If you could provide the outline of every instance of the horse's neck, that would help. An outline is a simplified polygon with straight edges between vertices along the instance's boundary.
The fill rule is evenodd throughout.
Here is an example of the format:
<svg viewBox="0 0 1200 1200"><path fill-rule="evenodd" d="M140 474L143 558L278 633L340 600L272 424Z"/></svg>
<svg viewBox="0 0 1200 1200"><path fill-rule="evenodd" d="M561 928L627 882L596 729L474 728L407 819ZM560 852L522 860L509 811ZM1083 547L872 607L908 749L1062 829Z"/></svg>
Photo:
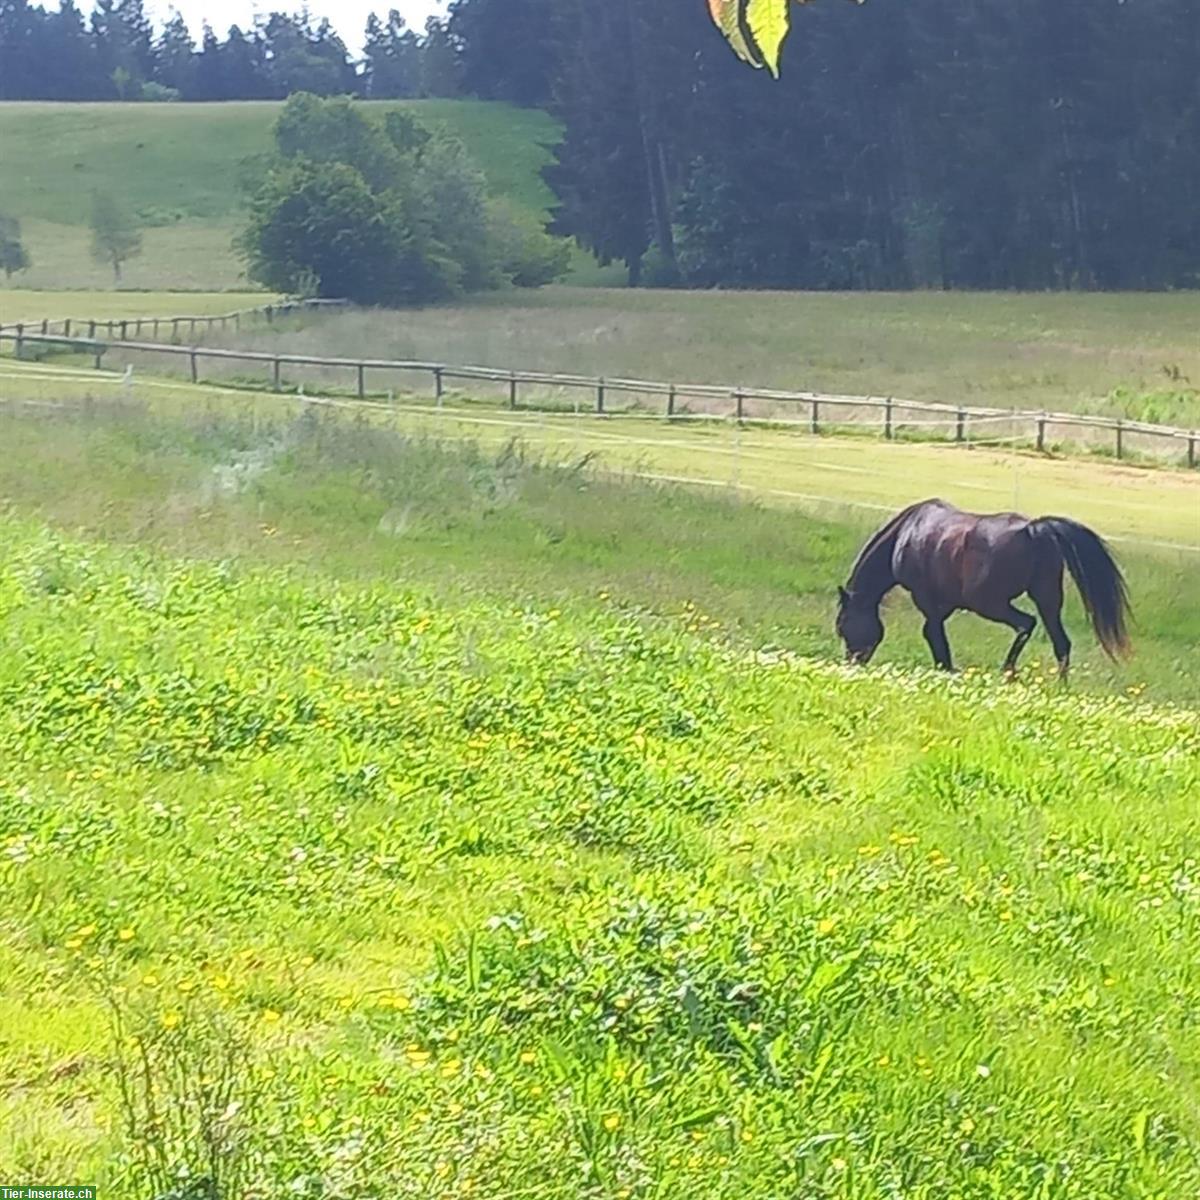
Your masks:
<svg viewBox="0 0 1200 1200"><path fill-rule="evenodd" d="M899 530L898 523L893 523L879 532L864 548L857 561L850 578L849 589L852 594L870 602L878 602L896 583L892 561Z"/></svg>

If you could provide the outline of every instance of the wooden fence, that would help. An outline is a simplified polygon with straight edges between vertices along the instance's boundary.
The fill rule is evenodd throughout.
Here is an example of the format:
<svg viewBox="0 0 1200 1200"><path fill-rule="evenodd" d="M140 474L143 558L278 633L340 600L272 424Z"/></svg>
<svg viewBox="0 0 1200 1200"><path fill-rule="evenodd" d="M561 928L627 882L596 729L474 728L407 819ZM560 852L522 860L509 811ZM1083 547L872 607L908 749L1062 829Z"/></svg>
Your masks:
<svg viewBox="0 0 1200 1200"><path fill-rule="evenodd" d="M505 388L509 409L543 407L522 399L522 388L538 387L586 394L588 409L602 416L613 411L614 396L654 397L657 414L669 419L703 418L778 424L799 424L815 434L841 427L874 427L889 441L919 426L938 426L945 430L945 439L956 443L1019 442L1046 450L1051 432L1062 428L1095 431L1108 440L1117 459L1129 457L1131 437L1149 439L1162 450L1175 453L1191 467L1197 467L1200 432L1130 420L1043 411L1025 411L908 401L891 397L853 396L511 370L413 360L361 359L278 353L136 340L147 325L155 333L168 326L176 337L185 327L190 334L198 327L239 328L243 319L254 313L269 321L292 312L341 301L301 301L216 316L139 318L103 322L71 320L0 326L0 346L11 341L19 358L30 345L63 346L92 356L96 370L109 350L186 359L189 379L200 383L202 362L245 363L263 367L272 391L285 389L285 367L307 367L344 372L355 395L366 398L370 373L411 373L430 376L434 399L440 404L450 381L489 381ZM697 414L683 408L684 398L718 405L724 412ZM799 417L764 416L754 408L763 405L799 410ZM1008 424L1013 435L988 438L987 430ZM853 421L836 421L833 411L854 413ZM110 335L108 341L95 336L100 329Z"/></svg>
<svg viewBox="0 0 1200 1200"><path fill-rule="evenodd" d="M240 330L243 320L260 318L271 324L276 317L283 317L297 312L328 308L346 307L347 302L342 300L309 299L287 301L237 310L222 314L139 317L107 319L75 318L45 319L35 322L12 322L0 324L0 334L13 333L25 336L51 336L57 331L65 339L84 338L93 342L102 331L110 341L126 341L148 331L157 339L166 330L175 341L185 332L192 337L199 330Z"/></svg>

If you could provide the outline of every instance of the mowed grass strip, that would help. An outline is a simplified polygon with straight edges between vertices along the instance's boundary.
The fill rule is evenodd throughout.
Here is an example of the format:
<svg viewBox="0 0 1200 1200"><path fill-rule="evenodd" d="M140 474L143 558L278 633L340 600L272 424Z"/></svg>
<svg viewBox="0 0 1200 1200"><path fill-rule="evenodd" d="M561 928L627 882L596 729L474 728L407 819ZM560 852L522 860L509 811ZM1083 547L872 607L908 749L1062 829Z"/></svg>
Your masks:
<svg viewBox="0 0 1200 1200"><path fill-rule="evenodd" d="M4 887L0 1160L21 1178L57 1171L131 1195L220 1168L228 1186L268 1195L336 1187L358 1194L480 1196L680 1195L854 1197L976 1195L1184 1195L1198 1187L1194 1109L1197 905L1194 802L1200 752L1196 713L972 675L955 680L747 654L693 598L655 619L619 587L524 601L455 579L454 598L397 579L352 582L335 563L295 565L281 492L265 491L259 554L202 562L164 554L161 525L125 547L54 532L9 508L0 545L0 886ZM347 561L363 527L329 481L297 516L342 525ZM214 501L186 521L237 521ZM94 503L121 502L101 475ZM355 464L367 495L377 462Z"/></svg>

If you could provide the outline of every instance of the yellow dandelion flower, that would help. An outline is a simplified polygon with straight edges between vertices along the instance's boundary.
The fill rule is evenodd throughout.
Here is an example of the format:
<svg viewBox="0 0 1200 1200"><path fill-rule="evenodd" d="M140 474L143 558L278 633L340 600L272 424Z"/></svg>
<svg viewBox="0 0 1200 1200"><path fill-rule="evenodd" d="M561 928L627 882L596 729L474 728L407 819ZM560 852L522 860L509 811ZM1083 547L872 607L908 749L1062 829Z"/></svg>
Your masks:
<svg viewBox="0 0 1200 1200"><path fill-rule="evenodd" d="M751 1130L747 1129L742 1131L741 1140L746 1143L751 1143L754 1139L754 1134Z"/></svg>
<svg viewBox="0 0 1200 1200"><path fill-rule="evenodd" d="M1013 919L1013 914L1011 910L1004 910L998 915L1001 922L1011 922Z"/></svg>
<svg viewBox="0 0 1200 1200"><path fill-rule="evenodd" d="M348 1009L354 1006L354 998L350 996L344 996L339 999L339 1006L344 1009Z"/></svg>
<svg viewBox="0 0 1200 1200"><path fill-rule="evenodd" d="M451 1059L442 1064L440 1071L441 1076L449 1078L457 1074L462 1069L462 1062L458 1059Z"/></svg>
<svg viewBox="0 0 1200 1200"><path fill-rule="evenodd" d="M878 845L868 844L858 847L858 854L863 857L875 857L882 851Z"/></svg>
<svg viewBox="0 0 1200 1200"><path fill-rule="evenodd" d="M437 1162L435 1165L435 1173L440 1177L444 1177L450 1173L451 1168L449 1163L443 1160Z"/></svg>
<svg viewBox="0 0 1200 1200"><path fill-rule="evenodd" d="M529 1089L530 1095L536 1098L541 1096L544 1090L541 1085L537 1085L535 1084Z"/></svg>
<svg viewBox="0 0 1200 1200"><path fill-rule="evenodd" d="M158 986L159 982L159 979L157 975L153 973L148 973L142 977L141 981L144 986L152 988Z"/></svg>
<svg viewBox="0 0 1200 1200"><path fill-rule="evenodd" d="M835 918L822 918L817 925L817 930L818 934L823 935L829 934L835 929L837 922Z"/></svg>
<svg viewBox="0 0 1200 1200"><path fill-rule="evenodd" d="M519 1060L523 1065L531 1065L535 1063L537 1059L537 1056L535 1052L527 1050L521 1053Z"/></svg>
<svg viewBox="0 0 1200 1200"><path fill-rule="evenodd" d="M892 1061L889 1054L884 1054L876 1060L876 1065L881 1068L886 1068L890 1066Z"/></svg>
<svg viewBox="0 0 1200 1200"><path fill-rule="evenodd" d="M221 991L227 990L231 982L229 976L224 974L217 974L212 981L212 985L216 990Z"/></svg>
<svg viewBox="0 0 1200 1200"><path fill-rule="evenodd" d="M604 1117L602 1123L605 1130L609 1132L613 1132L617 1130L621 1123L620 1115L616 1113L610 1113Z"/></svg>
<svg viewBox="0 0 1200 1200"><path fill-rule="evenodd" d="M842 1172L846 1170L848 1165L845 1159L840 1157L836 1157L831 1160L831 1167L838 1172Z"/></svg>
<svg viewBox="0 0 1200 1200"><path fill-rule="evenodd" d="M315 956L311 955L305 955L301 960L301 965L306 966L312 966L315 962Z"/></svg>
<svg viewBox="0 0 1200 1200"><path fill-rule="evenodd" d="M178 1027L182 1019L180 1014L176 1011L170 1011L163 1014L161 1018L161 1023L163 1027L169 1030Z"/></svg>
<svg viewBox="0 0 1200 1200"><path fill-rule="evenodd" d="M133 939L135 935L134 929L130 927L123 927L118 932L118 939L124 943Z"/></svg>
<svg viewBox="0 0 1200 1200"><path fill-rule="evenodd" d="M72 950L77 950L81 948L82 944L82 940L76 937L68 939L65 943L66 948Z"/></svg>
<svg viewBox="0 0 1200 1200"><path fill-rule="evenodd" d="M185 979L179 981L177 985L178 990L185 994L189 993L195 989L195 983L193 980Z"/></svg>
<svg viewBox="0 0 1200 1200"><path fill-rule="evenodd" d="M279 1022L281 1018L281 1013L273 1009L265 1009L262 1014L262 1021L273 1024Z"/></svg>

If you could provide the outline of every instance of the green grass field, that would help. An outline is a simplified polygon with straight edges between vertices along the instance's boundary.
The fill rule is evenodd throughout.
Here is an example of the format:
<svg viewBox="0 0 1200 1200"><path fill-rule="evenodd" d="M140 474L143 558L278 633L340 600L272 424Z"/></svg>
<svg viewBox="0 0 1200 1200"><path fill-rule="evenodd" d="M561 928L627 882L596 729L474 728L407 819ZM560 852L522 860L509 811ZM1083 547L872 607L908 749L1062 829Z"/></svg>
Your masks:
<svg viewBox="0 0 1200 1200"><path fill-rule="evenodd" d="M1005 638L975 622L955 631L968 672L949 680L927 673L900 607L881 667L853 672L834 663L828 595L876 514L801 511L560 465L557 446L442 438L359 414L266 399L252 410L200 389L148 391L66 409L0 412L0 847L1 1163L12 1178L85 1178L120 1196L765 1197L1183 1197L1198 1189L1195 798L1200 779L1194 559L1122 546L1139 608L1141 658L1112 676L1086 651L1076 692L1062 693L1031 658L1022 683L1001 685L992 666ZM1104 485L1103 466L1078 463L1076 486L1057 485L1062 508ZM900 489L908 447L875 448Z"/></svg>
<svg viewBox="0 0 1200 1200"><path fill-rule="evenodd" d="M228 290L246 286L230 243L239 225L239 171L241 162L270 148L270 127L281 105L271 102L239 102L208 105L0 103L0 211L20 219L35 266L21 277L21 285L38 289L111 287L111 272L90 260L88 223L93 190L107 191L130 207L146 226L144 253L128 264L124 278L131 289ZM552 198L539 173L557 133L552 119L540 112L468 101L417 101L403 104L424 120L445 126L462 139L487 176L491 189L527 211L543 213Z"/></svg>
<svg viewBox="0 0 1200 1200"><path fill-rule="evenodd" d="M392 357L645 379L895 397L967 405L1109 414L1180 426L1200 426L1200 355L1195 338L1200 302L1199 294L851 294L691 292L555 287L532 293L490 295L463 305L403 313L352 312L256 333L247 343L311 352L316 338L326 353L373 357Z"/></svg>

